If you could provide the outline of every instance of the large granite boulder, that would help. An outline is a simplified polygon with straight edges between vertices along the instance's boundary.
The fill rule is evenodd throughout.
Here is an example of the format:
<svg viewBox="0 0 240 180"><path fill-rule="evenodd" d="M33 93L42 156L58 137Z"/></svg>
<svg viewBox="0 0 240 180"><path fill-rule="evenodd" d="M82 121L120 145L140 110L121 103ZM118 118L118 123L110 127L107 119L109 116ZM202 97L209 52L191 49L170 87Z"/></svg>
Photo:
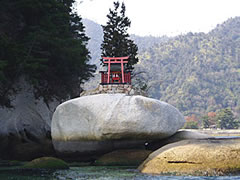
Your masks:
<svg viewBox="0 0 240 180"><path fill-rule="evenodd" d="M185 121L181 113L174 107L164 102L157 100L140 96L128 96L124 94L101 94L97 95L85 96L68 101L58 106L53 116L51 130L55 150L63 155L70 155L76 153L80 155L104 153L115 149L130 148L135 148L139 146L143 146L148 140L165 138L171 136L180 128L184 125Z"/></svg>
<svg viewBox="0 0 240 180"><path fill-rule="evenodd" d="M56 107L60 103L54 102L47 104L41 99L36 99L33 93L33 89L27 82L22 79L16 86L20 89L16 96L13 96L11 101L13 108L0 107L0 158L9 159L30 160L42 156L53 155L54 151L53 146L51 140L51 123L52 115Z"/></svg>
<svg viewBox="0 0 240 180"><path fill-rule="evenodd" d="M161 148L149 155L149 157L139 166L139 170L143 173L169 175L169 174L178 175L190 175L205 176L226 175L235 173L239 174L240 160L240 139L220 139L213 138L209 139L203 139L185 140L175 143L169 144Z"/></svg>

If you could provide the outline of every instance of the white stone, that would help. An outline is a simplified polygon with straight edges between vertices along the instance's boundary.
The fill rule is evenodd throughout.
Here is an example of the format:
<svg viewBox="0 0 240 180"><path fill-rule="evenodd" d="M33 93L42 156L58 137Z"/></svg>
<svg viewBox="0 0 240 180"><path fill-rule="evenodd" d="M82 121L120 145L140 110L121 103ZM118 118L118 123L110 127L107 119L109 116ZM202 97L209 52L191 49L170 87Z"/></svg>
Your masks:
<svg viewBox="0 0 240 180"><path fill-rule="evenodd" d="M102 91L103 90L103 86L101 85L100 84L98 89L100 90L98 91Z"/></svg>
<svg viewBox="0 0 240 180"><path fill-rule="evenodd" d="M131 89L129 93L129 95L134 95L135 93L134 89Z"/></svg>
<svg viewBox="0 0 240 180"><path fill-rule="evenodd" d="M181 113L174 107L164 102L157 100L140 96L128 96L124 94L98 94L100 95L85 96L68 101L58 106L53 116L51 129L53 142L55 149L60 152L79 151L77 152L97 150L103 148L100 144L110 146L112 140L116 145L116 141L126 140L130 142L138 141L142 143L147 140L165 138L172 135L180 128L184 125L185 121Z"/></svg>

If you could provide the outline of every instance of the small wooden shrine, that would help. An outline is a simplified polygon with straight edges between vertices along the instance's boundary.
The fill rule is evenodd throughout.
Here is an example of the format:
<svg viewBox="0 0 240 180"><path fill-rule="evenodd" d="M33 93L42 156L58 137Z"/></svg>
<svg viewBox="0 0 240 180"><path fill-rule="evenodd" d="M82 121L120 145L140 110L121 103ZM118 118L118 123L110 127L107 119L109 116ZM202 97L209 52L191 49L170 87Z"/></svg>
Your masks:
<svg viewBox="0 0 240 180"><path fill-rule="evenodd" d="M129 56L125 57L102 57L103 59L102 61L104 66L108 67L106 71L100 71L101 75L101 83L102 85L109 84L131 84L131 72L129 71L125 71Z"/></svg>

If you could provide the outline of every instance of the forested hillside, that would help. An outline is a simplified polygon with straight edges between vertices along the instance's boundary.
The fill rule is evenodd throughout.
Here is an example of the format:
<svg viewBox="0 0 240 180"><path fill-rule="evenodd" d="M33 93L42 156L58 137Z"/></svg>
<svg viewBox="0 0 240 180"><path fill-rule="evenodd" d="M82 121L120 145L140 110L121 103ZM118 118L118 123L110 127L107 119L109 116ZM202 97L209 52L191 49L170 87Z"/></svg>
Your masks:
<svg viewBox="0 0 240 180"><path fill-rule="evenodd" d="M170 39L167 43L161 43L139 53L141 61L138 67L147 72L146 75L150 86L149 95L155 98L160 99L174 105L186 115L194 113L199 114L206 112L215 111L222 108L230 107L236 112L240 112L240 18L233 18L235 19L230 19L221 25L218 25L214 30L207 34L201 33L196 34L188 33L187 35L175 37L174 39Z"/></svg>
<svg viewBox="0 0 240 180"><path fill-rule="evenodd" d="M202 115L208 112L214 112L220 109L230 107L236 113L240 114L240 17L236 17L225 22L217 27L207 34L203 33L190 33L172 38L162 37L146 37L132 36L139 48L139 63L135 70L146 72L141 74L149 86L148 92L149 96L158 99L165 101L175 106L186 115L196 114L197 115ZM91 39L96 40L95 35Z"/></svg>

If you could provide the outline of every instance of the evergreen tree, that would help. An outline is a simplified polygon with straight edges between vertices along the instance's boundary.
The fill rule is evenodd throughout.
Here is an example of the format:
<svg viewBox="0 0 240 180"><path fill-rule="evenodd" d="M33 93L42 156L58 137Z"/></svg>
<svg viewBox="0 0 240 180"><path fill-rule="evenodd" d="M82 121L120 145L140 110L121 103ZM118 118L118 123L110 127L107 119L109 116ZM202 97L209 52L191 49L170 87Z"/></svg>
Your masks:
<svg viewBox="0 0 240 180"><path fill-rule="evenodd" d="M218 127L222 129L234 129L239 127L239 125L235 120L234 116L230 108L224 108L226 109L221 109L218 114L217 116L218 122Z"/></svg>
<svg viewBox="0 0 240 180"><path fill-rule="evenodd" d="M125 14L126 8L124 3L122 3L120 8L120 4L117 0L117 2L114 2L114 9L109 9L109 13L107 16L108 20L107 25L103 26L102 26L104 34L104 39L102 45L101 43L102 56L107 57L116 57L129 56L128 70L132 70L133 69L133 65L137 63L138 62L137 53L138 49L136 44L130 39L128 38L130 37L127 31L131 24L131 22L128 17L127 18Z"/></svg>
<svg viewBox="0 0 240 180"><path fill-rule="evenodd" d="M200 120L202 123L202 127L205 128L209 128L210 126L209 120L207 115L205 115L201 117Z"/></svg>
<svg viewBox="0 0 240 180"><path fill-rule="evenodd" d="M74 12L72 6L75 0L13 0L9 1L5 0L1 3L0 10L0 97L0 105L10 105L9 96L15 93L17 89L12 86L20 77L23 77L34 86L34 90L36 98L43 97L46 102L54 98L61 100L79 95L80 90L80 85L85 80L89 79L95 70L95 66L88 64L89 58L89 53L86 47L88 39L84 32L84 27L79 16Z"/></svg>

